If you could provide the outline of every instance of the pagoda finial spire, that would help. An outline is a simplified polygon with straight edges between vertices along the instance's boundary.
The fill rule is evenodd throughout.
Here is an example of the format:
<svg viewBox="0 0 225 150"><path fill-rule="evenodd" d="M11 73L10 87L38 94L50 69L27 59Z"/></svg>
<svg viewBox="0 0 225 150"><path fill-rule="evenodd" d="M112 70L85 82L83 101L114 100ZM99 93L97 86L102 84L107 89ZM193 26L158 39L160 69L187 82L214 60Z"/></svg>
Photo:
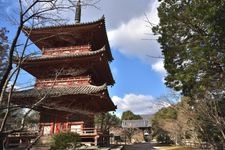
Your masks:
<svg viewBox="0 0 225 150"><path fill-rule="evenodd" d="M79 0L77 1L76 10L75 19L75 23L80 23L81 17L81 1Z"/></svg>

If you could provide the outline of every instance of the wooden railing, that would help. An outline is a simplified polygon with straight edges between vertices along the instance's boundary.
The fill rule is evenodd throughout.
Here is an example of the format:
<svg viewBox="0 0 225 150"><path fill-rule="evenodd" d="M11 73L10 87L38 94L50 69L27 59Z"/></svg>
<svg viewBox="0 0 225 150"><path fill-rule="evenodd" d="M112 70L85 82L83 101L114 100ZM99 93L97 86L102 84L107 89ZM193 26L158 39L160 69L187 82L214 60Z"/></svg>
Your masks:
<svg viewBox="0 0 225 150"><path fill-rule="evenodd" d="M49 136L51 139L51 136L47 135L43 136L42 133L42 132L17 132L9 135L8 136L6 140L6 148L23 148L25 149L33 147L35 144L40 138L40 137L44 138L41 140L45 139L44 141L41 141L41 143L46 143L46 137L49 139ZM96 128L83 128L78 131L78 134L80 134L81 138L86 138L86 137L95 139L96 136L100 134L100 130L99 132Z"/></svg>
<svg viewBox="0 0 225 150"><path fill-rule="evenodd" d="M81 129L81 131L80 135L97 135L97 133L98 133L96 128L85 128Z"/></svg>
<svg viewBox="0 0 225 150"><path fill-rule="evenodd" d="M12 134L9 134L6 139L6 148L15 147L25 148L30 145L34 142L36 138L40 136L38 133L39 132L16 132Z"/></svg>
<svg viewBox="0 0 225 150"><path fill-rule="evenodd" d="M32 132L26 131L23 131L19 132L15 132L11 134L8 135L8 137L34 137L38 135L38 132Z"/></svg>

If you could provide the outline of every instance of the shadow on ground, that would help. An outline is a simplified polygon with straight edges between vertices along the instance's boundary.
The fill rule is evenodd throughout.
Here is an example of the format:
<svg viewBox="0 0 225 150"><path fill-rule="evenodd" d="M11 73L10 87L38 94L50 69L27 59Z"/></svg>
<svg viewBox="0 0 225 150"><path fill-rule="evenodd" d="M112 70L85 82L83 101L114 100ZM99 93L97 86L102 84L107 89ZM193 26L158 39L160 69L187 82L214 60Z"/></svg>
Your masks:
<svg viewBox="0 0 225 150"><path fill-rule="evenodd" d="M145 143L140 143L129 145L124 145L123 150L152 150L156 149L154 148L152 143L147 142Z"/></svg>

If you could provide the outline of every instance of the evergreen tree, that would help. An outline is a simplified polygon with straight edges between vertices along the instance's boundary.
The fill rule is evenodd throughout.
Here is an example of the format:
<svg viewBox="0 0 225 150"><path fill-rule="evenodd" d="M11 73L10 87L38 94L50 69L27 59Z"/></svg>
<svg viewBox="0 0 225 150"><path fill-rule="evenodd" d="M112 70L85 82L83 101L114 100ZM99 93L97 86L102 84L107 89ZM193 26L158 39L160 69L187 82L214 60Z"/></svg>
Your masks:
<svg viewBox="0 0 225 150"><path fill-rule="evenodd" d="M159 25L155 26L152 31L160 36L158 40L161 45L163 56L164 54L164 66L168 73L165 79L166 80L165 84L169 87L177 91L182 91L183 96L189 96L193 107L199 115L209 119L210 125L208 126L204 126L204 119L199 119L198 124L202 129L207 128L211 128L211 123L220 133L220 140L225 142L225 124L224 119L225 115L223 106L225 94L224 90L225 88L225 19L225 0L216 0L212 1L206 0L160 0L161 2L158 11L160 21ZM207 137L207 130L203 136Z"/></svg>
<svg viewBox="0 0 225 150"><path fill-rule="evenodd" d="M124 112L123 111L121 119L124 120L138 120L143 118L139 115L135 115L132 111L129 110Z"/></svg>
<svg viewBox="0 0 225 150"><path fill-rule="evenodd" d="M225 23L225 0L219 0L212 1L204 0L182 0L178 1L172 0L160 0L161 2L158 11L160 21L159 25L153 28L153 31L160 36L158 41L160 42L163 54L165 57L164 66L168 73L166 80L166 85L176 90L181 91L185 95L193 96L198 94L200 98L206 91L213 92L217 94L221 94L225 87Z"/></svg>
<svg viewBox="0 0 225 150"><path fill-rule="evenodd" d="M110 130L111 128L120 126L121 125L121 121L120 118L119 118L115 115L108 112L109 113L104 113L95 115L95 120L94 118L95 124L95 125L97 128L99 130L107 137L103 138L103 142L109 144L110 138L109 140L110 134L109 136Z"/></svg>
<svg viewBox="0 0 225 150"><path fill-rule="evenodd" d="M128 111L123 112L121 118L123 120L137 120L144 119L139 115L137 115L132 112L133 111L128 110ZM132 128L125 128L124 133L124 135L128 138L130 143L131 143L132 136L136 133L134 132L138 129Z"/></svg>
<svg viewBox="0 0 225 150"><path fill-rule="evenodd" d="M109 113L101 113L103 114L99 114L95 115L95 120L94 118L95 123L95 127L96 126L104 133L108 133L110 129L110 128L120 126L121 124L121 122L120 117L119 119L116 115Z"/></svg>

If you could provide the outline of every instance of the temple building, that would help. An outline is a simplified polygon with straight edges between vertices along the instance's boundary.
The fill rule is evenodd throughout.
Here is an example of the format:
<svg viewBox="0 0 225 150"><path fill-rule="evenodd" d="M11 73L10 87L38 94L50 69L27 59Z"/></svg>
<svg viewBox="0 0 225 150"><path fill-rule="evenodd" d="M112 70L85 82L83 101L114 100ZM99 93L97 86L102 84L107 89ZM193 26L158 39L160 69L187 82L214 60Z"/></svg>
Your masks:
<svg viewBox="0 0 225 150"><path fill-rule="evenodd" d="M35 88L27 90L13 93L13 103L26 108L31 108L41 113L40 114L39 132L43 135L50 135L64 131L70 131L79 133L83 142L90 141L98 145L101 134L95 129L94 122L94 114L98 113L102 113L110 111L115 111L116 107L113 103L108 93L107 86L111 86L115 83L108 63L113 60L107 36L104 17L103 17L96 21L85 23L80 23L80 3L77 9L75 24L68 25L54 26L35 28L24 27L23 31L29 38L41 51L43 55L27 58L23 62L21 67L36 78Z"/></svg>

